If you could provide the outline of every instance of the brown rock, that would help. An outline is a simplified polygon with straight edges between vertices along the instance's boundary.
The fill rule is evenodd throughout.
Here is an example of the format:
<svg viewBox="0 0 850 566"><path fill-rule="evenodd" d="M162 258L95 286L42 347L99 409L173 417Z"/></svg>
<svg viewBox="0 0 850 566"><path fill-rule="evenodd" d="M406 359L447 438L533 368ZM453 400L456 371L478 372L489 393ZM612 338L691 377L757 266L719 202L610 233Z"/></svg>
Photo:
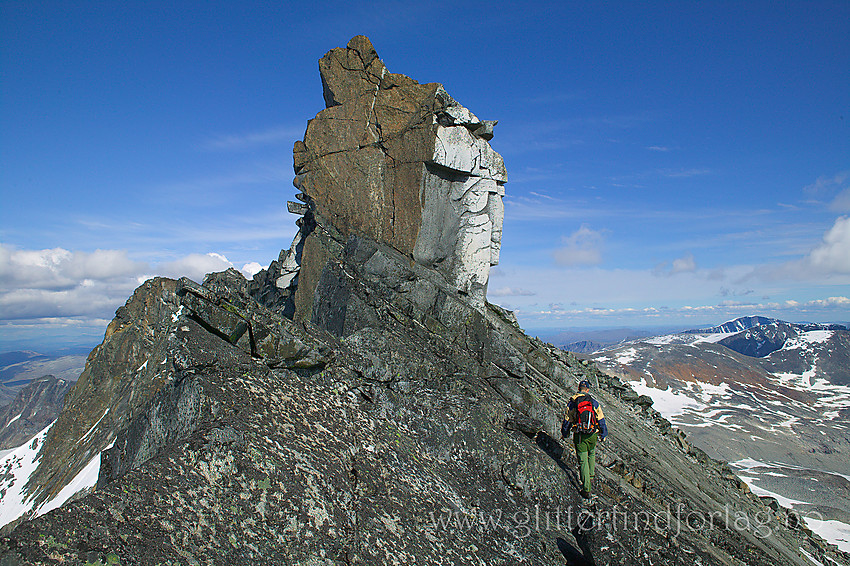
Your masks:
<svg viewBox="0 0 850 566"><path fill-rule="evenodd" d="M318 62L327 108L309 121L303 141L296 142L293 151L295 184L315 205L315 223L334 232L334 238L343 242L351 235L365 237L390 246L424 266L441 271L449 284L482 310L490 266L498 262L503 211L501 203L506 175L502 159L488 144L495 121L481 121L453 99L438 83L421 84L404 75L389 73L367 37L356 36L343 48L332 49ZM312 298L324 265L303 269L297 283L295 318L310 319L312 310ZM317 248L306 234L304 257L314 261L306 252Z"/></svg>

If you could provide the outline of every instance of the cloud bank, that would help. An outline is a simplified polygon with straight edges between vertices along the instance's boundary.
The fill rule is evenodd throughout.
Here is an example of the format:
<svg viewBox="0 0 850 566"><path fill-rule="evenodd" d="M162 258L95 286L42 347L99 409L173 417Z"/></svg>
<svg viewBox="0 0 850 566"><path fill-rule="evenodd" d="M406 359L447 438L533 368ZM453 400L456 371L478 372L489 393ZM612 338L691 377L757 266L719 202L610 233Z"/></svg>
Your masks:
<svg viewBox="0 0 850 566"><path fill-rule="evenodd" d="M72 251L61 248L34 250L19 249L0 243L0 321L32 321L38 319L54 324L56 319L73 318L99 321L111 319L116 308L125 302L135 288L145 280L155 275L177 278L184 276L200 282L206 273L224 270L234 266L225 256L218 253L194 253L175 260L154 265L131 259L126 250L96 250L92 252ZM250 277L262 268L257 262L251 262L242 267L243 274Z"/></svg>
<svg viewBox="0 0 850 566"><path fill-rule="evenodd" d="M834 224L824 235L823 242L810 252L806 260L809 264L819 272L827 275L836 274L850 274L850 217L841 216L837 219Z"/></svg>

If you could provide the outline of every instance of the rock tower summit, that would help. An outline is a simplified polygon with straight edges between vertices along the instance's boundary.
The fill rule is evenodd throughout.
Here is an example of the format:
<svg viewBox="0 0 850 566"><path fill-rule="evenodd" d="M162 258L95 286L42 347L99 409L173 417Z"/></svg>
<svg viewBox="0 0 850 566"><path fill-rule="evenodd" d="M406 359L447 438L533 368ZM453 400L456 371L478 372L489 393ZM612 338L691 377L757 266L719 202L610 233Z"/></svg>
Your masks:
<svg viewBox="0 0 850 566"><path fill-rule="evenodd" d="M295 185L301 192L288 210L305 215L299 222L299 231L289 252L281 256L277 287L294 295L296 318L309 318L315 289L321 275L318 269L301 269L301 256L323 255L311 234L317 225L334 233L335 239L343 241L352 236L364 237L389 246L423 266L442 275L448 288L455 288L476 310L483 311L490 266L498 264L504 210L502 200L507 175L502 158L490 146L495 121L481 120L453 99L439 83L420 84L405 75L390 73L366 36L355 36L345 48L332 49L319 62L326 108L308 123L304 139L294 144Z"/></svg>

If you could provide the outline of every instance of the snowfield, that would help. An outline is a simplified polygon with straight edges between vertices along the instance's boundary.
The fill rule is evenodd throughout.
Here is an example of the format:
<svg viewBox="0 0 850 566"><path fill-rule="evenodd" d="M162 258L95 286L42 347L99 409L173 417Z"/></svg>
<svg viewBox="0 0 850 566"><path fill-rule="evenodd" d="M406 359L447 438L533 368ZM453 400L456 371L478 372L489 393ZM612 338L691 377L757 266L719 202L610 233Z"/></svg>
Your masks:
<svg viewBox="0 0 850 566"><path fill-rule="evenodd" d="M14 449L0 460L0 492L4 493L0 503L0 525L6 525L32 510L33 502L27 502L27 495L23 490L28 479L37 466L37 461L45 438L53 423L51 423L26 443Z"/></svg>
<svg viewBox="0 0 850 566"><path fill-rule="evenodd" d="M0 527L12 522L33 510L35 502L30 500L28 493L24 493L24 488L30 476L37 467L40 454L44 441L54 421L28 441L19 447L0 454L0 494ZM100 468L101 452L93 457L82 471L52 499L44 503L36 510L35 515L41 515L59 507L80 491L92 487L96 484Z"/></svg>
<svg viewBox="0 0 850 566"><path fill-rule="evenodd" d="M616 361L621 364L626 365L636 360L638 355L636 348L631 348L622 352L616 357Z"/></svg>
<svg viewBox="0 0 850 566"><path fill-rule="evenodd" d="M647 395L653 399L653 407L657 410L666 418L674 417L684 414L689 410L696 411L702 411L707 409L707 405L700 403L683 393L675 393L669 390L661 390L648 386L644 378L639 382L630 382L630 384L637 393L641 395Z"/></svg>
<svg viewBox="0 0 850 566"><path fill-rule="evenodd" d="M819 438L824 440L822 457L831 454L828 449L850 430L847 414L850 403L850 386L830 382L831 344L840 337L837 330L804 330L798 327L779 349L753 362L737 361L744 355L712 345L722 340L751 330L740 324L729 324L694 333L680 333L637 340L608 349L602 356L592 358L604 369L607 365L616 375L626 375L630 386L639 394L651 397L655 409L674 426L691 433L732 455L719 458L732 461L750 454L769 455L763 459L769 462L783 459L774 455L800 449L801 438L805 449L820 452ZM823 494L825 482L837 487L843 498L850 488L841 478L850 482L850 475L836 473L847 466L833 461L828 472L776 462L769 463L746 459L731 464L756 495L774 497L783 507L796 508L811 529L826 540L850 553L850 524L844 523L846 515L832 515L830 509L850 511L846 498L839 504ZM688 357L704 361L703 369L715 367L714 375L684 377L654 374L667 355L682 366L682 374L687 375ZM721 372L717 356L730 357L728 375ZM755 347L762 337L754 333L747 337ZM656 383L666 383L667 390L649 386Z"/></svg>
<svg viewBox="0 0 850 566"><path fill-rule="evenodd" d="M788 468L802 470L807 469L792 465L767 463L748 458L733 462L729 465L738 471L738 476L747 483L753 493L759 496L767 496L775 498L781 506L791 509L799 505L808 505L811 503L789 498L757 486L758 479L757 475L780 477L787 476L770 470L780 468ZM823 520L815 518L811 518L801 514L803 520L808 527L828 542L835 545L844 552L850 552L850 524L835 520ZM836 473L831 474L850 481L850 476ZM764 469L768 471L755 471Z"/></svg>

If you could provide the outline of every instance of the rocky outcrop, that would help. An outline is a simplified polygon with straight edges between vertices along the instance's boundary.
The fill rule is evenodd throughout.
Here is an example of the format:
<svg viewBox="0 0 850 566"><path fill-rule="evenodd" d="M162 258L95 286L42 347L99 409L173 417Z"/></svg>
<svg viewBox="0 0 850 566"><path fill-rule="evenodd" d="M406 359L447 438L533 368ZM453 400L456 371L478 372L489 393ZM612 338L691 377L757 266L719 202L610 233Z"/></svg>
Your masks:
<svg viewBox="0 0 850 566"><path fill-rule="evenodd" d="M20 391L12 402L4 407L0 408L0 450L9 449L16 447L30 439L38 432L54 421L62 408L63 399L73 382L47 375L32 381Z"/></svg>
<svg viewBox="0 0 850 566"><path fill-rule="evenodd" d="M310 171L348 171L317 156L306 175L301 241L266 272L247 282L235 269L208 276L203 284L159 279L147 282L119 313L72 394L75 419L62 415L48 437L64 435L67 466L92 458L97 448L85 442L93 429L102 443L97 490L20 526L0 543L1 563L235 564L250 561L298 565L385 564L750 564L808 564L799 549L817 556L841 557L736 483L727 467L706 457L646 404L630 401L632 390L570 354L525 335L510 312L464 295L441 267L414 260L416 239L382 215L378 224L358 226L333 213L335 197L310 180ZM575 457L559 443L560 422L568 399L579 379L591 379L613 431L600 459L597 508L591 510L579 502ZM415 105L404 98L395 106L415 109L437 100L438 87L392 78L370 53L365 38L355 38L346 50L333 50L321 63L328 111L375 91L410 88ZM288 253L301 253L294 313L286 317L290 298ZM427 120L420 130L398 134L429 138ZM86 398L99 399L88 411L77 410ZM114 363L114 376L95 368ZM359 191L377 191L376 185L362 184ZM350 187L352 198L366 198ZM303 298L309 280L310 300Z"/></svg>
<svg viewBox="0 0 850 566"><path fill-rule="evenodd" d="M277 283L280 288L295 282L300 288L295 299L296 318L310 320L313 294L320 277L320 266L302 270L296 282L293 275L300 262L294 249L303 245L315 259L323 253L320 242L312 238L316 223L321 231L330 231L343 241L350 236L364 237L389 246L418 263L441 274L449 286L483 311L490 266L498 263L504 210L502 200L507 174L501 157L489 145L495 122L480 120L435 83L421 85L408 77L388 72L367 38L358 35L346 47L329 51L319 62L326 108L310 121L303 141L296 142L294 150L295 186L300 189L299 202L290 203L290 211L307 215L292 249L281 264L287 266Z"/></svg>

